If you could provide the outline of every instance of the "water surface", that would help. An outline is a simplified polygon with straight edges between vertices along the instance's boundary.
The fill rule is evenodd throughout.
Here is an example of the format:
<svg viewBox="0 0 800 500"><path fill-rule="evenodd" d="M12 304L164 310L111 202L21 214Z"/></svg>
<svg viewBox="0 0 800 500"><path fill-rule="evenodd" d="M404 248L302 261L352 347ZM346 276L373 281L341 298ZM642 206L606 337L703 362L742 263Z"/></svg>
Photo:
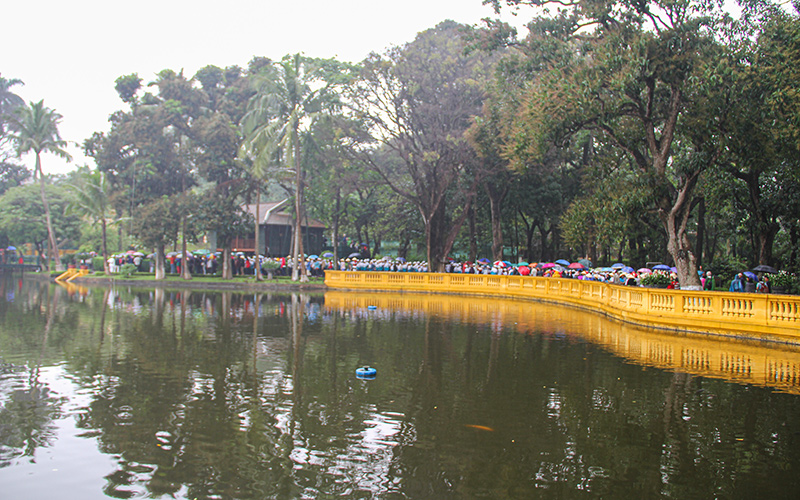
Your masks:
<svg viewBox="0 0 800 500"><path fill-rule="evenodd" d="M584 498L796 498L800 492L799 353L787 346L739 344L707 338L677 336L630 327L578 310L514 300L415 295L330 292L315 295L81 288L68 289L16 277L0 281L0 481L3 498L231 498L453 499ZM357 380L354 370L364 364L378 368L376 380Z"/></svg>

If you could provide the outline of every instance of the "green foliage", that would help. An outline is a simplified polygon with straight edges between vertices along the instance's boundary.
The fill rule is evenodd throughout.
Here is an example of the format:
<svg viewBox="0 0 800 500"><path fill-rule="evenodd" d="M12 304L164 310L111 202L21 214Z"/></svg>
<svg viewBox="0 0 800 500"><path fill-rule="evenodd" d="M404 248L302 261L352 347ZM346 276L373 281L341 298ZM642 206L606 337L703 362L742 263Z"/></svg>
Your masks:
<svg viewBox="0 0 800 500"><path fill-rule="evenodd" d="M663 286L668 285L672 282L672 278L668 275L663 273L650 273L640 278L640 284L643 286Z"/></svg>
<svg viewBox="0 0 800 500"><path fill-rule="evenodd" d="M92 260L92 269L95 271L103 271L104 269L104 261L103 257L99 256L98 257L94 257Z"/></svg>
<svg viewBox="0 0 800 500"><path fill-rule="evenodd" d="M128 278L135 274L138 271L135 265L131 263L127 263L122 266L120 270L120 274L124 277Z"/></svg>
<svg viewBox="0 0 800 500"><path fill-rule="evenodd" d="M778 273L770 276L770 282L773 288L780 288L788 292L794 292L798 285L798 281L797 276L793 273L789 273L785 271L781 271Z"/></svg>
<svg viewBox="0 0 800 500"><path fill-rule="evenodd" d="M4 162L0 162L0 196L10 188L22 185L30 176L30 171L23 166L3 161Z"/></svg>
<svg viewBox="0 0 800 500"><path fill-rule="evenodd" d="M47 234L47 229L44 218L44 209L40 192L40 186L33 184L29 184L9 189L0 199L0 232L13 244L17 246L27 242L46 246ZM70 199L70 192L61 186L46 185L45 189L51 210L51 215L56 234L59 239L69 238L78 239L81 223L80 219L73 215L65 215L64 210Z"/></svg>
<svg viewBox="0 0 800 500"><path fill-rule="evenodd" d="M714 260L710 267L713 273L719 281L723 283L731 281L736 274L748 268L747 264L740 258L729 256L720 256Z"/></svg>
<svg viewBox="0 0 800 500"><path fill-rule="evenodd" d="M262 263L262 267L263 269L272 270L276 269L280 267L280 263L275 260L271 259L268 259Z"/></svg>

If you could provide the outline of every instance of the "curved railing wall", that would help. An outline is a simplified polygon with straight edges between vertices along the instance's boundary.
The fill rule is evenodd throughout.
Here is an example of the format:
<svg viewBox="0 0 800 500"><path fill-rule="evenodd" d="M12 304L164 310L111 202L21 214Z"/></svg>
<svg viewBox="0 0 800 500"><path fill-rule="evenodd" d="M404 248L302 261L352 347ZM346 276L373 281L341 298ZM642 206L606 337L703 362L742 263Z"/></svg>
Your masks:
<svg viewBox="0 0 800 500"><path fill-rule="evenodd" d="M514 276L430 273L326 271L325 285L337 289L360 289L509 296L569 304L599 311L625 321L679 331L750 337L757 339L800 343L800 297L787 295L674 290L613 285L601 282L570 279Z"/></svg>

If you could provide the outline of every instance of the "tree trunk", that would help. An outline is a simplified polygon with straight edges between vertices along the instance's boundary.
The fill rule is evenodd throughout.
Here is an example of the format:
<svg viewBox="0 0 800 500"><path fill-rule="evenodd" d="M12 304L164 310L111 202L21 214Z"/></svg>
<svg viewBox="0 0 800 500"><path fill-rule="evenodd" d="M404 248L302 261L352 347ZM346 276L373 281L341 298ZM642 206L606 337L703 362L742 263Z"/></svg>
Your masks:
<svg viewBox="0 0 800 500"><path fill-rule="evenodd" d="M261 269L261 263L259 255L260 251L260 197L257 191L256 195L255 220L254 247L255 261L255 267L254 272L256 281L263 281L263 277Z"/></svg>
<svg viewBox="0 0 800 500"><path fill-rule="evenodd" d="M698 200L697 224L696 250L697 262L699 266L703 265L704 258L705 236L705 223L706 207L704 198L700 197Z"/></svg>
<svg viewBox="0 0 800 500"><path fill-rule="evenodd" d="M101 221L102 243L102 250L103 260L104 274L109 277L110 274L110 270L108 262L107 237L107 224L105 218L102 218Z"/></svg>
<svg viewBox="0 0 800 500"><path fill-rule="evenodd" d="M756 235L757 241L757 245L758 265L772 265L773 257L773 250L775 238L780 228L776 222L763 225L759 225L759 230Z"/></svg>
<svg viewBox="0 0 800 500"><path fill-rule="evenodd" d="M505 184L505 187L499 188L489 182L483 185L490 201L490 215L492 231L492 253L494 261L503 260L503 246L502 221L502 204L509 190L509 184Z"/></svg>
<svg viewBox="0 0 800 500"><path fill-rule="evenodd" d="M294 146L295 154L294 154L296 178L295 204L296 220L294 255L294 264L292 274L292 281L308 282L308 278L305 269L303 253L302 234L302 226L303 208L302 204L303 188L303 179L300 158L300 154L299 135L296 127L294 131L295 137Z"/></svg>
<svg viewBox="0 0 800 500"><path fill-rule="evenodd" d="M41 164L40 153L36 151L36 170L39 174L40 186L40 192L45 214L47 232L48 234L48 259L55 259L55 271L62 271L63 269L60 258L57 244L52 224L50 211L45 189L45 181L43 173L41 169Z"/></svg>
<svg viewBox="0 0 800 500"><path fill-rule="evenodd" d="M181 225L182 239L181 264L181 276L183 280L191 280L192 278L191 271L190 273L188 262L186 234L186 217L185 213L182 217Z"/></svg>
<svg viewBox="0 0 800 500"><path fill-rule="evenodd" d="M505 195L505 193L501 196L495 196L494 190L487 189L490 201L490 213L492 232L492 250L493 260L503 260L503 241L501 211L502 200Z"/></svg>
<svg viewBox="0 0 800 500"><path fill-rule="evenodd" d="M161 244L156 247L156 257L155 274L154 278L157 280L164 280L166 275L165 270L165 245Z"/></svg>
<svg viewBox="0 0 800 500"><path fill-rule="evenodd" d="M469 237L469 261L474 262L477 260L478 256L477 231L476 214L475 206L471 206L468 217Z"/></svg>
<svg viewBox="0 0 800 500"><path fill-rule="evenodd" d="M667 249L674 262L681 288L688 290L701 290L702 286L697 271L698 267L696 258L692 250L692 246L687 233L687 228L691 207L691 195L699 173L695 171L695 175L690 176L678 190L674 202L670 203L668 199L662 198L661 202L662 206L658 212L667 236ZM663 207L670 205L668 209Z"/></svg>
<svg viewBox="0 0 800 500"><path fill-rule="evenodd" d="M233 275L231 263L231 253L230 242L226 242L223 248L222 261L222 279L229 280L233 279Z"/></svg>
<svg viewBox="0 0 800 500"><path fill-rule="evenodd" d="M339 239L340 197L340 190L337 186L336 191L335 200L335 210L333 216L333 260L336 265L336 269L338 269L339 255L338 248L339 250Z"/></svg>

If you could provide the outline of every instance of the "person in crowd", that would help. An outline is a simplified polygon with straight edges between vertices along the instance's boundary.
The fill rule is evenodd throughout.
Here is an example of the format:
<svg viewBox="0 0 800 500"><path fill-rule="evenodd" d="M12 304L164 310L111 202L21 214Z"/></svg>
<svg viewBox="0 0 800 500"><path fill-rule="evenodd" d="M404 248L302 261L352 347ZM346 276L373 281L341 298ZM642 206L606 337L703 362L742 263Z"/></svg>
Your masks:
<svg viewBox="0 0 800 500"><path fill-rule="evenodd" d="M738 273L731 282L729 289L730 292L744 292L744 278L743 273Z"/></svg>
<svg viewBox="0 0 800 500"><path fill-rule="evenodd" d="M706 290L711 291L715 290L715 285L714 281L715 281L711 271L707 271L703 282L703 289Z"/></svg>

